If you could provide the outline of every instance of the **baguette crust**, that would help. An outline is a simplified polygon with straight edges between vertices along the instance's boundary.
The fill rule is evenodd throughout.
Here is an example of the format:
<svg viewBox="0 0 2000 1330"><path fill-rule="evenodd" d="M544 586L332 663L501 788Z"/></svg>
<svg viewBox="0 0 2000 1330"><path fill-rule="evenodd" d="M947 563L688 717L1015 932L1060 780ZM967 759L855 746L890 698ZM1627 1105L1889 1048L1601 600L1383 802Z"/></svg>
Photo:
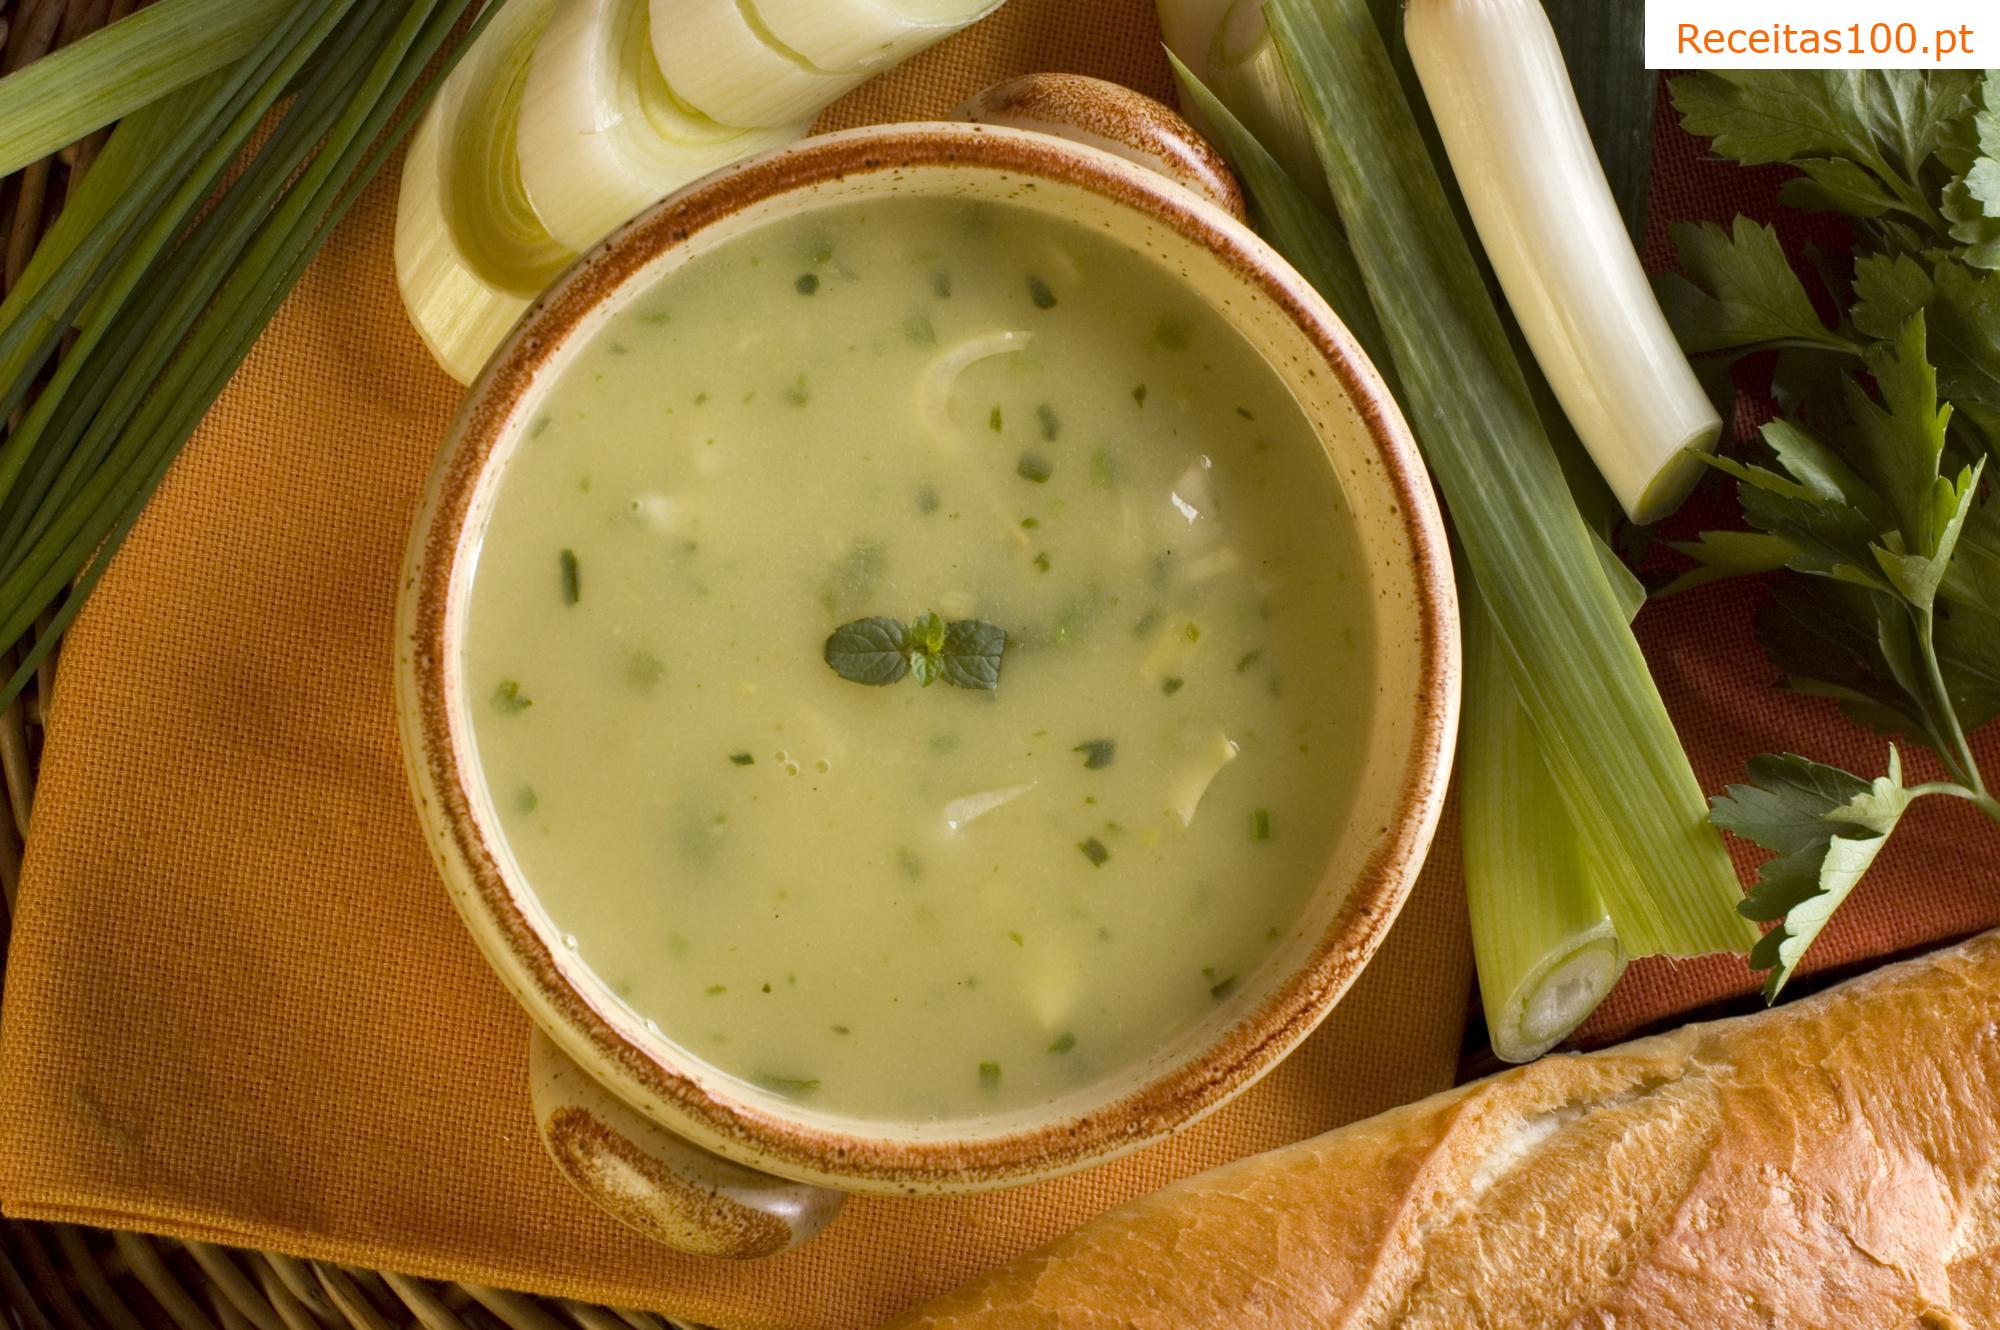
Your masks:
<svg viewBox="0 0 2000 1330"><path fill-rule="evenodd" d="M1689 1330L1991 1330L2000 1318L2000 931L1765 1013L1683 1029L1595 1054L1550 1057L1299 1144L1226 1165L1125 1206L897 1321L898 1330L1151 1330L1195 1326L1329 1330L1522 1330L1526 1328Z"/></svg>

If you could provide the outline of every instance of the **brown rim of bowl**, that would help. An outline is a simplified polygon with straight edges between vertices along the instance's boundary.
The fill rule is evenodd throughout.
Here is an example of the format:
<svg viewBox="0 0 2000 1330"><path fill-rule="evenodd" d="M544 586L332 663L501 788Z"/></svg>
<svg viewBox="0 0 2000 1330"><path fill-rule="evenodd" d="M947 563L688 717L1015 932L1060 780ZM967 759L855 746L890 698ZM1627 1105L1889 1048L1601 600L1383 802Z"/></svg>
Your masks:
<svg viewBox="0 0 2000 1330"><path fill-rule="evenodd" d="M1444 799L1459 681L1454 590L1442 530L1427 475L1399 410L1357 344L1306 284L1250 232L1183 188L1121 160L1037 134L958 122L860 129L814 139L738 166L663 202L602 243L538 302L470 393L450 433L450 464L436 477L437 505L422 548L411 651L425 765L475 893L520 972L554 1012L625 1080L616 1092L656 1097L702 1143L729 1156L803 1179L870 1191L972 1190L1057 1174L1146 1145L1211 1110L1272 1066L1323 1018L1372 956L1409 893L1436 825ZM1422 679L1396 824L1354 880L1347 900L1310 956L1202 1055L1087 1113L1008 1133L967 1139L883 1139L801 1124L710 1090L619 1032L583 993L563 982L551 939L540 935L515 899L473 816L474 785L457 762L446 632L453 569L470 506L491 454L545 358L616 288L666 249L768 196L855 176L917 168L967 166L1091 189L1205 246L1285 313L1316 346L1358 412L1394 487L1420 602Z"/></svg>

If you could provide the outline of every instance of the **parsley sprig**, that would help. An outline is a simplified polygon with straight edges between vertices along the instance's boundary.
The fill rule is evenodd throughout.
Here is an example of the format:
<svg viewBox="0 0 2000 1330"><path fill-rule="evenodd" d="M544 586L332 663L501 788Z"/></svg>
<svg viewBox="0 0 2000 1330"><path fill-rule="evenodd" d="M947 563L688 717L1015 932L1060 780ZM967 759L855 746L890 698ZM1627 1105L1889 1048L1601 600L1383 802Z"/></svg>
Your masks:
<svg viewBox="0 0 2000 1330"><path fill-rule="evenodd" d="M1684 275L1662 278L1660 295L1686 348L1727 359L1775 350L1774 393L1785 414L1762 429L1759 456L1712 460L1734 479L1748 531L1713 531L1676 547L1696 563L1669 591L1744 573L1785 571L1759 621L1759 639L1794 691L1828 698L1880 732L1905 734L1937 753L1949 779L1906 786L1899 749L1890 747L1886 774L1869 780L1792 754L1753 758L1747 781L1712 801L1713 822L1772 851L1741 912L1777 925L1750 954L1774 998L1834 911L1849 895L1911 804L1923 796L1959 797L2000 823L2000 802L1988 787L1967 737L2000 714L2000 502L1986 468L2000 456L2000 71L1793 70L1699 74L1675 81L1672 92L1686 127L1741 164L1789 163L1801 172L1780 194L1793 207L1846 214L1859 240L1850 270L1824 263L1815 279L1840 318L1829 326L1771 230L1739 216L1732 227L1679 226L1674 236Z"/></svg>

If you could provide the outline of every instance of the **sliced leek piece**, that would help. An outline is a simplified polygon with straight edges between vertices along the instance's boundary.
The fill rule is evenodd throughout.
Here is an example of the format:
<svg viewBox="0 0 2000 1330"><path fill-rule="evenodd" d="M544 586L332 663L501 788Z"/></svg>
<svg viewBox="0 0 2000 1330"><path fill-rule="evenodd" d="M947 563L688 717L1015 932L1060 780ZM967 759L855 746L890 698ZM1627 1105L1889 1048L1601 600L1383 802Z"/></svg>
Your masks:
<svg viewBox="0 0 2000 1330"><path fill-rule="evenodd" d="M1138 668L1139 677L1149 686L1161 687L1171 679L1181 679L1199 650L1204 635L1200 624L1190 616L1177 612L1166 616L1155 630L1153 639Z"/></svg>
<svg viewBox="0 0 2000 1330"><path fill-rule="evenodd" d="M1633 522L1652 523L1679 506L1703 469L1698 458L1718 443L1722 422L1677 343L1652 292L1588 133L1557 39L1540 0L1411 0L1404 21L1409 51L1471 217L1518 323L1573 426Z"/></svg>
<svg viewBox="0 0 2000 1330"><path fill-rule="evenodd" d="M559 0L508 0L444 83L414 135L403 167L395 233L395 258L399 288L415 329L440 365L460 383L469 383L531 301L576 254L552 238L530 205L522 185L516 150L516 124L530 56Z"/></svg>
<svg viewBox="0 0 2000 1330"><path fill-rule="evenodd" d="M777 41L764 24L754 0L650 0L652 46L660 73L679 99L722 124L778 128L814 118L821 109L867 79L875 71L861 67L838 72L819 67Z"/></svg>
<svg viewBox="0 0 2000 1330"><path fill-rule="evenodd" d="M956 832L988 813L1013 801L1033 790L1038 782L1032 782L974 793L951 800L944 808L944 820L948 831Z"/></svg>
<svg viewBox="0 0 2000 1330"><path fill-rule="evenodd" d="M1004 0L752 0L754 10L776 42L823 70L845 71L867 67L872 72L905 59L996 10Z"/></svg>
<svg viewBox="0 0 2000 1330"><path fill-rule="evenodd" d="M522 98L519 131L519 163L526 194L554 239L574 250L583 251L654 202L730 162L798 139L810 128L810 113L773 128L742 129L715 121L687 106L670 90L652 56L647 0L564 0L532 55Z"/></svg>
<svg viewBox="0 0 2000 1330"><path fill-rule="evenodd" d="M1186 750L1169 783L1168 806L1184 828L1190 827L1200 804L1214 781L1224 767L1239 755L1239 747L1219 728L1214 728L1194 742L1184 746Z"/></svg>

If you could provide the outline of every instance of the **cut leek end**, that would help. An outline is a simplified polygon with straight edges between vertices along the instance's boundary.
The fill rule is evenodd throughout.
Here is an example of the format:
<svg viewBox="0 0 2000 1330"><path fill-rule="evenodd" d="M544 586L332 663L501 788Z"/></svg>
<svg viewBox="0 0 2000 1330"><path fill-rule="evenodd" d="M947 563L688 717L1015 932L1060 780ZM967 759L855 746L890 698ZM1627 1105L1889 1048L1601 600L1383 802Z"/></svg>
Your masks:
<svg viewBox="0 0 2000 1330"><path fill-rule="evenodd" d="M1005 0L752 0L754 16L770 39L817 68L838 71L866 69L872 72L896 63L995 11Z"/></svg>
<svg viewBox="0 0 2000 1330"><path fill-rule="evenodd" d="M648 0L650 41L658 70L677 98L719 124L773 129L816 116L817 112L867 79L874 68L855 68L838 71L818 67L774 38L755 6L739 0Z"/></svg>
<svg viewBox="0 0 2000 1330"><path fill-rule="evenodd" d="M529 53L555 10L554 0L509 0L444 82L411 139L402 172L396 220L394 254L399 291L418 334L439 364L460 383L470 382L530 302L576 255L550 237L524 195L518 171L515 131Z"/></svg>
<svg viewBox="0 0 2000 1330"><path fill-rule="evenodd" d="M661 18L657 3L649 14L647 0L578 0L560 7L533 54L524 91L517 138L521 183L534 210L556 241L580 253L660 199L733 162L792 141L809 131L815 105L800 119L780 127L746 129L715 120L686 104L688 91L663 79L651 35ZM699 12L708 14L732 5L704 5Z"/></svg>
<svg viewBox="0 0 2000 1330"><path fill-rule="evenodd" d="M1507 990L1496 994L1482 979L1481 990L1491 1044L1497 1057L1515 1063L1530 1061L1549 1051L1574 1031L1614 987L1626 968L1627 957L1608 919L1595 928L1577 936L1567 949L1552 952Z"/></svg>
<svg viewBox="0 0 2000 1330"><path fill-rule="evenodd" d="M1710 421L1694 429L1677 442L1657 473L1634 497L1619 496L1633 523L1649 525L1670 515L1685 501L1706 469L1703 459L1717 450L1721 433L1720 417L1711 417Z"/></svg>
<svg viewBox="0 0 2000 1330"><path fill-rule="evenodd" d="M403 171L394 235L394 258L399 291L414 328L438 364L456 381L469 384L530 302L530 297L486 280L458 246L444 215L439 179L440 133L436 116L427 116L413 136Z"/></svg>

